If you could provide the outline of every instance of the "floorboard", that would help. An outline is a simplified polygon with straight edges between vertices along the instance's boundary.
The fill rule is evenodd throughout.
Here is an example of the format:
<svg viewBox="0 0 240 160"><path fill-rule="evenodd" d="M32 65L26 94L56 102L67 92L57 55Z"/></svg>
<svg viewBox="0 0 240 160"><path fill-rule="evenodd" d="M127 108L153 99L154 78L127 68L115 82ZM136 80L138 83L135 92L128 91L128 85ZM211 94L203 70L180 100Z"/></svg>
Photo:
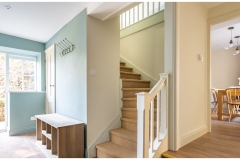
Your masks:
<svg viewBox="0 0 240 160"><path fill-rule="evenodd" d="M215 116L212 116L212 131L211 133L207 133L201 137L193 141L179 149L177 152L173 151L168 151L164 152L165 154L178 158L239 158L240 156L240 117L238 117L234 118L231 122L228 122L228 117L224 117L223 121L221 121L217 120L217 116L213 115Z"/></svg>
<svg viewBox="0 0 240 160"><path fill-rule="evenodd" d="M45 156L41 151L36 145L36 132L30 133L14 136L8 136L8 134L7 132L3 132L1 133L0 134L0 143L1 147L0 152L0 158L46 158Z"/></svg>

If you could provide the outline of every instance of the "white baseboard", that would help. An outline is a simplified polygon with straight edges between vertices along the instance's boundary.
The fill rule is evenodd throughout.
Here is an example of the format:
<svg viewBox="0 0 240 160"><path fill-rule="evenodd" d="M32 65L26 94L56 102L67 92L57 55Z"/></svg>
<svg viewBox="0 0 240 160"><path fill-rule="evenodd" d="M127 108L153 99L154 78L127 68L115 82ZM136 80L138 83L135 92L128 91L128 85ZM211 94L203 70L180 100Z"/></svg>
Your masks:
<svg viewBox="0 0 240 160"><path fill-rule="evenodd" d="M199 128L195 130L194 130L191 132L183 136L179 139L179 147L178 149L189 143L205 134L208 132L206 124L205 126Z"/></svg>

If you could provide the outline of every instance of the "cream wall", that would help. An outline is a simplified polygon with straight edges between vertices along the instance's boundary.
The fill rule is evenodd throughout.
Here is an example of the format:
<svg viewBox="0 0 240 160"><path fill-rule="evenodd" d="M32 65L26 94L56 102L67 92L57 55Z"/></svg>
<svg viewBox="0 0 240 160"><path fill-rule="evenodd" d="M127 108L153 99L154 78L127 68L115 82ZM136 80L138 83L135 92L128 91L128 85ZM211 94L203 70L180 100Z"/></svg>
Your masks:
<svg viewBox="0 0 240 160"><path fill-rule="evenodd" d="M233 56L232 53L234 51L225 50L221 50L219 51L211 52L211 59L210 63L211 73L211 88L215 88L224 89L230 86L235 86L239 85L238 82L238 78L240 78L240 55Z"/></svg>
<svg viewBox="0 0 240 160"><path fill-rule="evenodd" d="M240 8L240 3L238 2L227 2L225 3L224 3L215 7L209 9L208 12L208 19L209 19L217 17L221 16L225 14L227 14L233 12L233 13L238 11ZM222 16L221 18L223 18Z"/></svg>
<svg viewBox="0 0 240 160"><path fill-rule="evenodd" d="M87 123L87 147L89 148L93 143L106 129L118 115L119 111L119 68L120 64L119 60L120 52L119 17L105 21L101 21L92 17L88 16L87 19ZM96 70L96 76L90 76L90 70Z"/></svg>
<svg viewBox="0 0 240 160"><path fill-rule="evenodd" d="M120 53L122 57L131 63L151 78L157 81L159 80L159 74L164 72L164 22L157 24L141 31L135 33L131 35L121 38L120 43Z"/></svg>
<svg viewBox="0 0 240 160"><path fill-rule="evenodd" d="M207 93L208 93L207 86L208 77L207 76L207 11L204 6L200 3L196 2L188 3L183 2L179 2L177 5L176 19L177 21L177 30L176 37L177 35L176 68L176 89L177 95L176 100L176 105L178 112L178 121L177 119L178 127L178 144L177 148L181 147L206 133L207 133ZM198 54L203 55L203 61L198 61Z"/></svg>

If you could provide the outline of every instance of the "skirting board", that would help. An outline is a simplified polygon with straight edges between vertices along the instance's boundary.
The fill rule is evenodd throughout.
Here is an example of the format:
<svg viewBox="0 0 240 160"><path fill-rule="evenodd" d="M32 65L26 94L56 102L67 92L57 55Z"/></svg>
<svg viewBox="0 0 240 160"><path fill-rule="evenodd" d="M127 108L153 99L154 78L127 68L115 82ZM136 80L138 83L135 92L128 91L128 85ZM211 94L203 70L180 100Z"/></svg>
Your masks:
<svg viewBox="0 0 240 160"><path fill-rule="evenodd" d="M200 137L208 132L207 127L208 126L204 126L191 132L187 134L179 139L179 146L178 144L179 148L178 149L189 143L194 140Z"/></svg>
<svg viewBox="0 0 240 160"><path fill-rule="evenodd" d="M35 132L36 130L36 126L34 125L35 126L24 127L24 128L10 129L9 132L10 137L11 136L16 135L23 134L31 132Z"/></svg>

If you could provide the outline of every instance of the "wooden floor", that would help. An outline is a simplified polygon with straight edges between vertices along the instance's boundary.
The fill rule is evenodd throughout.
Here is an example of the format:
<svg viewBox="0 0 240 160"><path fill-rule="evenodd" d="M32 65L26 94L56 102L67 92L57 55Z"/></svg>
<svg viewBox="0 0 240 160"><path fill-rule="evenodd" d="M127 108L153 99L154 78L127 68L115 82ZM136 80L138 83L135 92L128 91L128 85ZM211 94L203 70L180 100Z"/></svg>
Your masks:
<svg viewBox="0 0 240 160"><path fill-rule="evenodd" d="M217 116L212 116L212 131L211 133L207 133L201 137L186 145L181 148L176 152L172 151L168 151L164 154L170 155L177 158L239 158L240 156L240 117L238 117L234 118L231 122L228 122L228 117L224 117L224 121L221 121L217 120Z"/></svg>
<svg viewBox="0 0 240 160"><path fill-rule="evenodd" d="M0 153L0 158L46 158L45 156L37 146L35 145L36 141L36 134L35 132L33 133L24 134L16 136L8 136L7 132L4 132L0 133L0 148L1 146Z"/></svg>

